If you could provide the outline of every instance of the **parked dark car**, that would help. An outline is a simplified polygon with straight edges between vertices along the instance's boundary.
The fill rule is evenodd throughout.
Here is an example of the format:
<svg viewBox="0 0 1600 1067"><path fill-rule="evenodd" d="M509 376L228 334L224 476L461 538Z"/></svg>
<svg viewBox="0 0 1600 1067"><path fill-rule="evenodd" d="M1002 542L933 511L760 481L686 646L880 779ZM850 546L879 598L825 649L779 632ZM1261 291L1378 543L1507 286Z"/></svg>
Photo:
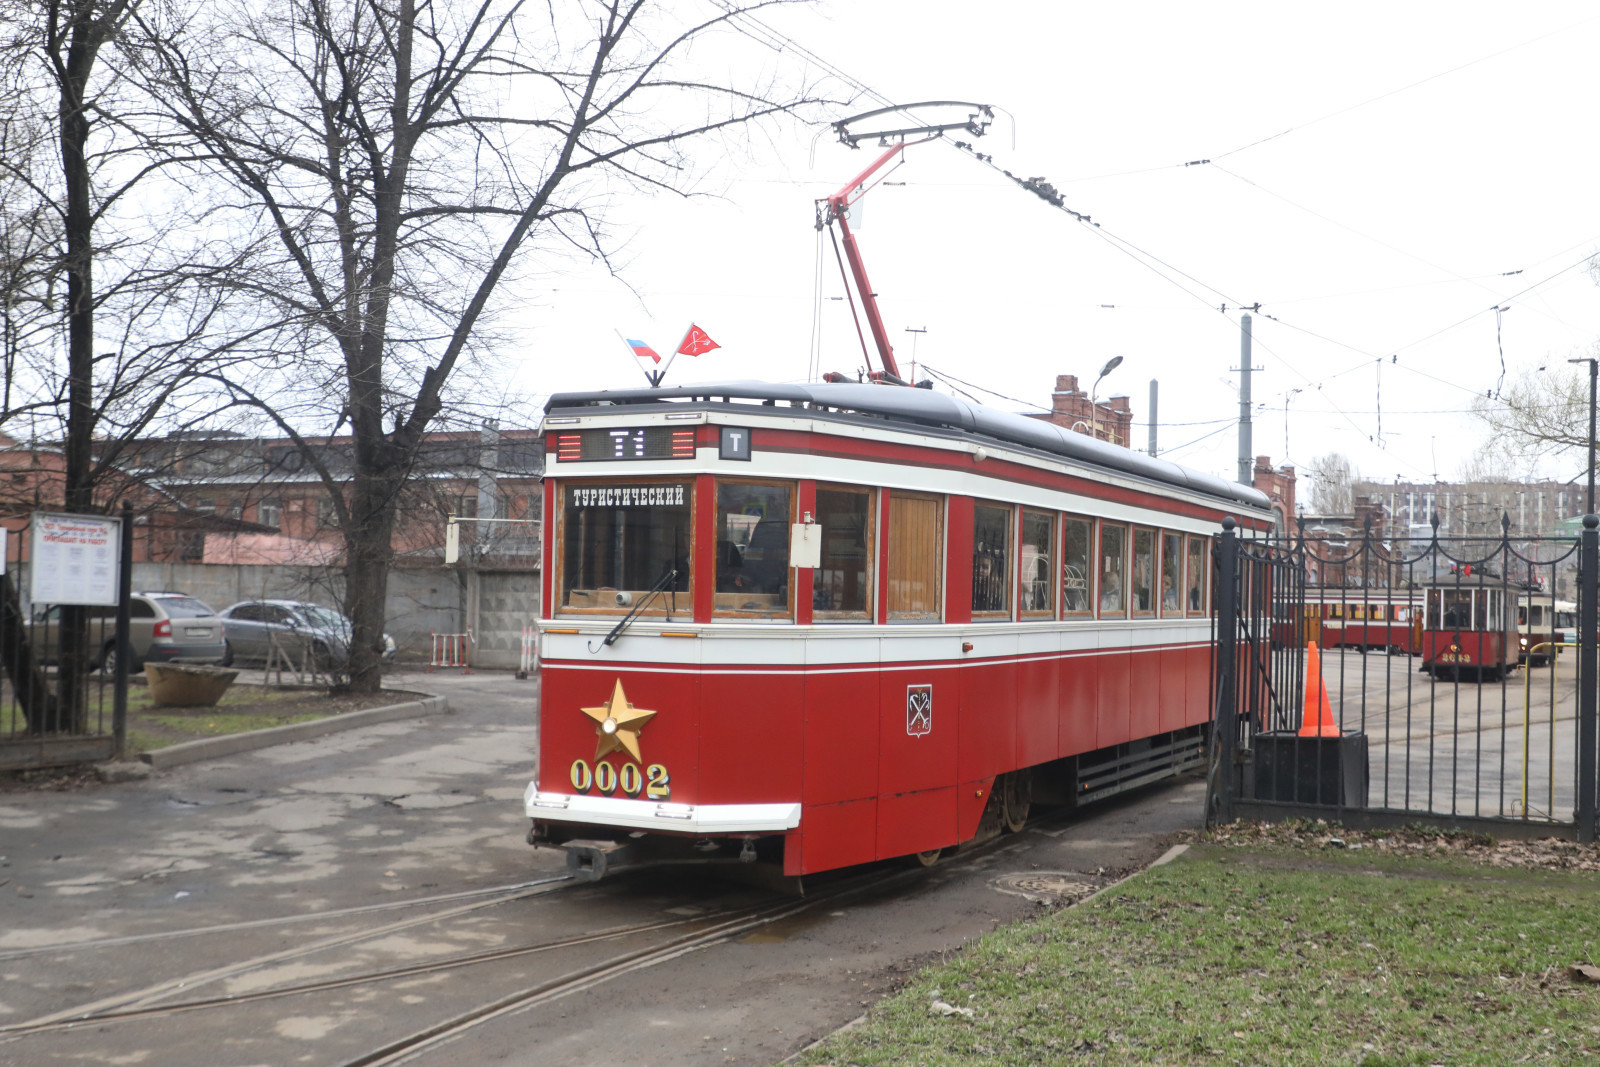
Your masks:
<svg viewBox="0 0 1600 1067"><path fill-rule="evenodd" d="M151 591L133 593L130 599L130 643L132 650L131 672L141 670L145 662L175 662L214 665L222 663L227 653L223 620L204 602L179 592ZM89 638L95 664L108 674L115 670L115 641L116 607L90 606L85 609L89 614ZM59 646L60 606L52 606L36 615L30 626L30 638L36 655L45 663L54 663Z"/></svg>
<svg viewBox="0 0 1600 1067"><path fill-rule="evenodd" d="M252 600L234 604L220 613L227 624L227 653L224 663L264 663L268 660L274 638L295 663L302 663L308 650L321 670L347 666L353 626L348 618L331 608L310 602L286 600ZM392 661L396 654L396 643L388 634L384 634L384 662Z"/></svg>

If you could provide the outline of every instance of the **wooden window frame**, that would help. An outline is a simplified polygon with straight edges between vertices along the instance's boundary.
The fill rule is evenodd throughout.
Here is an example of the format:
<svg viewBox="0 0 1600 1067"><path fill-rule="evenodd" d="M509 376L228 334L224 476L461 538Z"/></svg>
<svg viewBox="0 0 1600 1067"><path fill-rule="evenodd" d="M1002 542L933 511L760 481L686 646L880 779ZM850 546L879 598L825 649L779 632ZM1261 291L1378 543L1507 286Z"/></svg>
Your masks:
<svg viewBox="0 0 1600 1067"><path fill-rule="evenodd" d="M1095 617L1103 619L1130 619L1129 572L1129 560L1131 544L1131 528L1129 524L1099 520L1096 524L1095 583L1097 595L1101 593L1104 580L1105 534L1107 529L1121 530L1122 538L1121 568L1120 575L1120 609L1108 614L1103 606L1102 597L1098 595L1095 600Z"/></svg>
<svg viewBox="0 0 1600 1067"><path fill-rule="evenodd" d="M945 613L945 572L948 549L947 531L949 507L948 499L941 494L895 489L890 489L886 498L889 506L889 518L884 533L892 545L895 501L915 499L934 502L936 509L934 580L934 609L928 613L895 612L890 608L893 556L886 544L886 558L881 561L885 582L884 610L887 624L942 623Z"/></svg>
<svg viewBox="0 0 1600 1067"><path fill-rule="evenodd" d="M1057 596L1061 619L1092 619L1098 615L1097 591L1098 587L1098 523L1094 518L1070 513L1062 513L1058 525L1060 529L1060 543ZM1066 606L1065 541L1068 522L1083 523L1087 528L1087 566L1084 576L1087 585L1086 594L1087 608L1068 610Z"/></svg>
<svg viewBox="0 0 1600 1067"><path fill-rule="evenodd" d="M1037 620L1052 620L1060 616L1059 588L1055 583L1056 561L1061 559L1062 525L1059 514L1053 510L1020 506L1017 520L1016 557L1016 593L1015 602L1019 618ZM1049 578L1046 584L1050 589L1051 603L1049 609L1023 609L1021 592L1025 585L1021 569L1023 564L1024 531L1029 514L1045 516L1050 521L1049 553L1047 558Z"/></svg>
<svg viewBox="0 0 1600 1067"><path fill-rule="evenodd" d="M1158 582L1157 607L1159 615L1163 618L1185 618L1186 612L1183 603L1187 590L1183 583L1186 558L1184 536L1181 532L1170 530L1158 530L1159 551L1157 560ZM1178 601L1177 607L1170 609L1165 606L1165 583L1167 556L1167 538L1175 539L1179 548L1176 581L1174 592Z"/></svg>
<svg viewBox="0 0 1600 1067"><path fill-rule="evenodd" d="M1005 539L1007 551L1011 556L1011 566L1003 567L995 577L1002 580L1002 585L1006 598L1005 606L1000 609L979 611L975 605L971 614L974 622L1013 621L1017 598L1016 581L1019 529L1016 506L997 501L974 498L973 507L974 552L976 547L977 513L980 508L1006 512L1007 529ZM976 557L972 566L976 568Z"/></svg>
<svg viewBox="0 0 1600 1067"><path fill-rule="evenodd" d="M564 494L572 489L591 488L622 484L685 484L689 510L689 542L685 549L685 557L689 563L689 588L677 595L680 603L676 610L669 610L673 594L663 594L638 614L642 618L680 618L685 622L693 620L694 591L697 579L695 561L698 524L697 494L693 477L658 475L598 479L561 479L554 487L555 517L553 547L554 574L551 578L552 588L551 617L615 617L624 615L633 609L629 606L606 606L574 607L562 604L566 594L566 562L567 520Z"/></svg>
<svg viewBox="0 0 1600 1067"><path fill-rule="evenodd" d="M1209 556L1209 539L1202 535L1186 534L1184 571L1185 579L1183 597L1185 601L1185 610L1188 617L1203 617L1208 614L1210 605ZM1189 591L1191 587L1190 568L1196 558L1190 547L1196 543L1200 545L1198 557L1201 573L1193 577L1193 586L1199 590L1199 606L1193 606L1187 603Z"/></svg>
<svg viewBox="0 0 1600 1067"><path fill-rule="evenodd" d="M1159 528L1130 524L1128 564L1125 581L1126 599L1130 617L1138 619L1154 618L1158 615L1159 601ZM1135 562L1137 555L1137 544L1140 533L1151 537L1151 568L1149 596L1151 607L1144 609L1135 608L1133 593Z"/></svg>
<svg viewBox="0 0 1600 1067"><path fill-rule="evenodd" d="M714 619L723 620L734 619L773 623L794 623L797 611L795 569L791 562L786 567L785 586L789 603L785 613L767 613L718 607L716 603L716 562L714 557L712 576L712 614ZM725 485L745 485L765 487L788 487L790 499L789 526L791 530L798 520L799 483L781 478L766 478L747 476L726 477L717 475L713 480L711 494L713 512L708 530L715 546L720 507L719 502L719 489Z"/></svg>
<svg viewBox="0 0 1600 1067"><path fill-rule="evenodd" d="M822 492L843 492L864 494L867 499L867 556L865 609L859 610L812 609L813 621L820 624L856 623L873 623L876 618L876 606L878 553L879 495L884 491L872 487L826 482L815 482L812 499Z"/></svg>

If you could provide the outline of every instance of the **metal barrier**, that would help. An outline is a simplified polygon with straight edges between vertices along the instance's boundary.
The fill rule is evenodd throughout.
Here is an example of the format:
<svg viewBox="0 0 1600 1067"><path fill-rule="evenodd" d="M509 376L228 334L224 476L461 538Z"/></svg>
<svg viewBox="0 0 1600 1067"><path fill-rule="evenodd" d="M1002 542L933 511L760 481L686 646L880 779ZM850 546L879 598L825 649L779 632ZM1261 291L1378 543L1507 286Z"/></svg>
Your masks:
<svg viewBox="0 0 1600 1067"><path fill-rule="evenodd" d="M453 634L430 633L431 652L429 665L425 673L431 673L441 668L459 668L463 674L472 673L470 662L470 646L473 640L472 630L469 626L465 633Z"/></svg>

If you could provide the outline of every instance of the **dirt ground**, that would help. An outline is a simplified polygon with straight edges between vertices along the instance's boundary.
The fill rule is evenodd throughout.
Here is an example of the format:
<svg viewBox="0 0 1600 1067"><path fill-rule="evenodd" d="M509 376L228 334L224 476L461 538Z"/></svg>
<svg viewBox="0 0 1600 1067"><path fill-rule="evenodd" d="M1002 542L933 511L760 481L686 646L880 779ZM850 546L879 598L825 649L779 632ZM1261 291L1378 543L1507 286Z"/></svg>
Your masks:
<svg viewBox="0 0 1600 1067"><path fill-rule="evenodd" d="M1450 855L1489 867L1600 871L1600 843L1584 844L1553 838L1529 840L1500 840L1485 834L1439 831L1420 828L1393 830L1362 830L1345 828L1320 820L1295 820L1277 824L1241 822L1210 831L1198 838L1211 844L1253 848L1276 846L1301 850L1311 848L1369 850L1382 854L1399 856Z"/></svg>

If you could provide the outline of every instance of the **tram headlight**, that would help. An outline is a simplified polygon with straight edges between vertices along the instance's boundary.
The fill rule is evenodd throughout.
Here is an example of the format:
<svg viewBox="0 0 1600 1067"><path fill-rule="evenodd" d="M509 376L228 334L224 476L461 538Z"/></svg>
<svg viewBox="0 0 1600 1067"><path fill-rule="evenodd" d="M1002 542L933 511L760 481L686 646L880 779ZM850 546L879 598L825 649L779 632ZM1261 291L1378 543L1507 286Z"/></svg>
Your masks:
<svg viewBox="0 0 1600 1067"><path fill-rule="evenodd" d="M630 606L633 602L633 595L628 592L617 592L614 596L615 603L619 606Z"/></svg>

